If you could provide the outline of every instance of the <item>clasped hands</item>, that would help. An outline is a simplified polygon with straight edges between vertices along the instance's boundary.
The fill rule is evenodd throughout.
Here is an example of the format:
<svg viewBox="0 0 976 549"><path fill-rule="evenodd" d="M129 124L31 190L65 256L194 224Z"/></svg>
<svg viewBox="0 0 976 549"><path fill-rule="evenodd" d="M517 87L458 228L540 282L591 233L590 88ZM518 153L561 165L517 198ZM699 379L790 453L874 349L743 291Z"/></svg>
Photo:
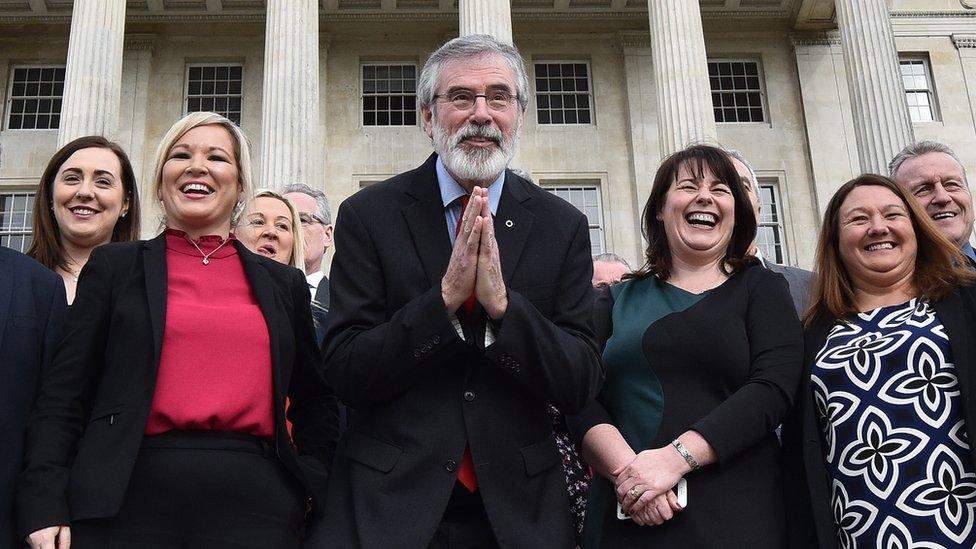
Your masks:
<svg viewBox="0 0 976 549"><path fill-rule="evenodd" d="M681 456L671 445L660 448L641 451L632 461L619 467L612 472L617 498L621 505L622 512L627 513L638 525L658 525L673 518L674 514L682 510L672 489L690 468Z"/></svg>
<svg viewBox="0 0 976 549"><path fill-rule="evenodd" d="M456 238L449 263L441 284L442 297L448 313L454 314L473 292L490 318L497 320L503 317L508 305L507 292L501 269L500 260L486 188L475 186L471 194L468 205L462 214L461 228Z"/></svg>

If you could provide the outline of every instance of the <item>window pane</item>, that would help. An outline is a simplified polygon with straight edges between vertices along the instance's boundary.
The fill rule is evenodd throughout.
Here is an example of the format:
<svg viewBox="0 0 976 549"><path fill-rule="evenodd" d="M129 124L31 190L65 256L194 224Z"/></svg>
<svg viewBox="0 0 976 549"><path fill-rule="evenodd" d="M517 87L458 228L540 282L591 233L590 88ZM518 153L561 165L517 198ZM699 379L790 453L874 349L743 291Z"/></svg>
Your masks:
<svg viewBox="0 0 976 549"><path fill-rule="evenodd" d="M902 83L905 92L906 102L908 104L910 117L913 122L928 122L936 120L935 94L931 81L931 74L928 58L901 59L899 63L902 76Z"/></svg>
<svg viewBox="0 0 976 549"><path fill-rule="evenodd" d="M415 65L392 64L386 65L372 64L362 66L362 92L363 124L368 126L385 125L397 126L416 125L416 69Z"/></svg>
<svg viewBox="0 0 976 549"><path fill-rule="evenodd" d="M741 61L708 61L710 80L715 122L765 122L765 111L760 87L759 66L757 61L745 60ZM739 107L734 109L729 107Z"/></svg>
<svg viewBox="0 0 976 549"><path fill-rule="evenodd" d="M579 186L552 186L544 185L545 189L572 204L586 216L589 227L592 250L595 256L603 252L604 247L602 221L599 188L593 185Z"/></svg>
<svg viewBox="0 0 976 549"><path fill-rule="evenodd" d="M243 84L242 79L243 67L239 65L201 65L189 67L186 95L187 112L204 111L213 111L239 123L241 119L242 93Z"/></svg>
<svg viewBox="0 0 976 549"><path fill-rule="evenodd" d="M31 221L33 197L33 193L19 192L15 193L0 193L0 245L7 246L25 253L31 242Z"/></svg>
<svg viewBox="0 0 976 549"><path fill-rule="evenodd" d="M580 62L564 63L535 63L535 79L537 118L538 124L589 124L592 120L592 114L590 110L590 87L587 64Z"/></svg>

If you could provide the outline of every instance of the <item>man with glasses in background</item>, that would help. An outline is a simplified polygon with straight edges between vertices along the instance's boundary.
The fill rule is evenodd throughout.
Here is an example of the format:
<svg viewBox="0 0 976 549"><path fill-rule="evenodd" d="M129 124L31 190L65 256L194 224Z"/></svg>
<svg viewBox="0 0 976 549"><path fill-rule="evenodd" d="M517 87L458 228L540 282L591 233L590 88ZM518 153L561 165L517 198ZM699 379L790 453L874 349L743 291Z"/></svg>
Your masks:
<svg viewBox="0 0 976 549"><path fill-rule="evenodd" d="M309 547L505 547L564 548L574 544L566 485L547 407L550 402L569 414L578 411L596 395L603 373L592 331L592 267L587 219L576 208L506 169L516 152L528 98L528 80L519 51L485 34L453 39L431 54L420 75L417 92L426 132L435 151L422 166L359 191L343 203L337 218L336 252L330 273L334 296L325 338L325 375L342 400L356 409L355 423L342 438L330 479L324 523L313 535Z"/></svg>
<svg viewBox="0 0 976 549"><path fill-rule="evenodd" d="M281 191L284 197L293 203L299 212L305 244L305 256L304 260L306 276L312 297L312 308L316 331L320 346L322 342L324 322L330 306L329 281L322 270L323 257L327 249L331 246L333 238L333 228L329 203L324 193L305 184L286 185Z"/></svg>

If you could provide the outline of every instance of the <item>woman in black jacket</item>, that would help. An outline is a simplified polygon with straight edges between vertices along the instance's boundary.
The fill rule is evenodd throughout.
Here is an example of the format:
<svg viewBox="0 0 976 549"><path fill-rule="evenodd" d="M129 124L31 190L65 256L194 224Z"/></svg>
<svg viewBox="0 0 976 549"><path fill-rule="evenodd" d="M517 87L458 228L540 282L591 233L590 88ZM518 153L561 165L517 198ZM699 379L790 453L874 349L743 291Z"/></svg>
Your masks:
<svg viewBox="0 0 976 549"><path fill-rule="evenodd" d="M319 360L305 279L300 271L248 251L231 233L234 217L251 190L248 142L237 126L215 113L193 113L175 123L158 148L153 191L165 211L166 231L152 240L101 246L93 252L80 277L78 298L67 318L64 339L43 381L29 429L25 472L21 475L18 498L21 529L34 549L62 547L67 539L75 547L299 547L309 493L318 504L338 435L335 397L315 371ZM293 430L289 437L286 422L286 397Z"/></svg>
<svg viewBox="0 0 976 549"><path fill-rule="evenodd" d="M785 278L762 267L749 252L757 229L752 205L726 152L711 146L694 146L669 156L659 168L643 215L648 243L645 268L616 286L595 307L598 335L610 334L603 356L608 374L598 399L573 421L575 431L581 435L584 455L600 476L593 479L584 530L584 547L782 547L785 542L785 520L776 428L789 407L800 374L801 331ZM681 479L687 482L688 508L683 507L673 489ZM616 507L631 516L619 516Z"/></svg>
<svg viewBox="0 0 976 549"><path fill-rule="evenodd" d="M976 310L970 286L976 276L964 267L966 258L937 228L918 203L898 185L883 176L864 175L841 186L827 207L818 247L813 305L806 315L804 374L796 406L783 430L788 477L798 489L788 490L790 527L795 547L935 547L976 545L976 460L967 433L976 420L972 373L976 367Z"/></svg>

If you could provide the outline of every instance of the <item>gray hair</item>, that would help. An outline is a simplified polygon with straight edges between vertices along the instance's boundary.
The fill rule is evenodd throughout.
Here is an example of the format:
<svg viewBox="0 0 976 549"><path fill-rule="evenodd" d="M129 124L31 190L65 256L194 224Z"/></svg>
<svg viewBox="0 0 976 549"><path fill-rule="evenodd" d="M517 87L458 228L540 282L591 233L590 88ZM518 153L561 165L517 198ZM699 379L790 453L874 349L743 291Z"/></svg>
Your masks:
<svg viewBox="0 0 976 549"><path fill-rule="evenodd" d="M489 35L481 34L473 34L452 39L433 52L427 60L420 74L417 86L417 98L420 105L433 109L434 96L437 92L438 82L442 68L449 63L495 54L504 58L514 73L516 81L516 98L523 111L529 102L529 84L523 58L515 47L501 42Z"/></svg>
<svg viewBox="0 0 976 549"><path fill-rule="evenodd" d="M313 188L306 184L302 183L293 183L278 190L282 195L290 193L300 193L305 194L314 199L316 203L317 216L324 225L332 225L332 219L329 201L323 191Z"/></svg>
<svg viewBox="0 0 976 549"><path fill-rule="evenodd" d="M593 258L594 262L600 261L605 262L614 262L622 264L628 271L632 270L629 264L626 260L614 253L607 252L598 255Z"/></svg>
<svg viewBox="0 0 976 549"><path fill-rule="evenodd" d="M950 147L942 143L930 140L925 140L912 143L903 148L888 164L889 177L897 180L897 173L905 162L911 159L930 153L942 153L947 155L954 159L961 168L964 176L964 182L968 185L965 167L956 154Z"/></svg>
<svg viewBox="0 0 976 549"><path fill-rule="evenodd" d="M751 185L754 191L758 193L758 189L755 188L758 183L758 177L753 167L738 150L732 149L725 149L725 152L732 158L742 163L749 172L751 180Z"/></svg>

